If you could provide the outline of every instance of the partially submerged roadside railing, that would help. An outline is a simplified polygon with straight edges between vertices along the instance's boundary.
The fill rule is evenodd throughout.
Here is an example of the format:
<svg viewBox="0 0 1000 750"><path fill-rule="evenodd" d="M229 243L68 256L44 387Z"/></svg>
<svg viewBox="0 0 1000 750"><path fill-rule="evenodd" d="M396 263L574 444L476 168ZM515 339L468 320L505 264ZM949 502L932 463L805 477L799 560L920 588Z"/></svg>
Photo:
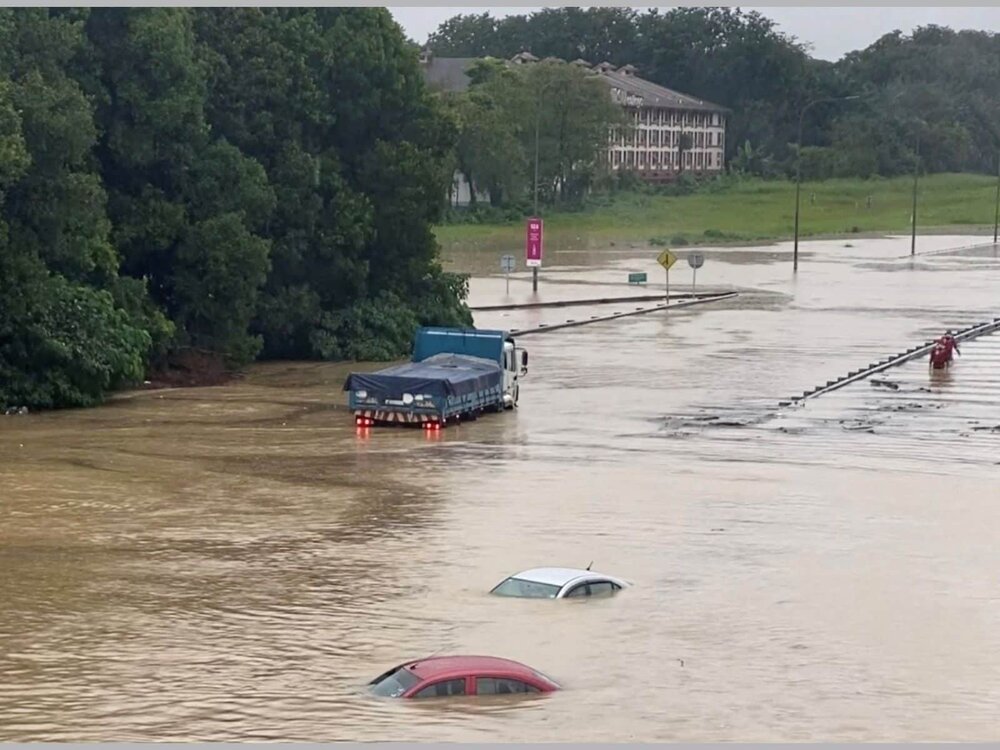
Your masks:
<svg viewBox="0 0 1000 750"><path fill-rule="evenodd" d="M788 406L804 403L806 400L820 396L871 376L928 354L935 344L936 340L931 340L915 346L903 352L849 373L805 392L801 395L779 402L779 406ZM965 341L1000 330L1000 317L987 322L975 324L953 334L956 341Z"/></svg>
<svg viewBox="0 0 1000 750"><path fill-rule="evenodd" d="M536 328L528 329L512 329L510 333L519 337L527 335L550 332L563 329L650 313L659 310L670 310L734 298L738 296L739 292L727 292L668 304L664 303L649 307L639 307L630 311L617 311L611 314L591 317L577 320L573 319L561 323L549 324L539 324Z"/></svg>
<svg viewBox="0 0 1000 750"><path fill-rule="evenodd" d="M473 312L501 311L527 309L531 309L618 304L633 302L646 302L664 299L664 294L637 295L633 295L617 297L608 297L542 302L517 303L475 306L468 308ZM689 293L670 294L670 299L686 300L693 299L713 299L719 296L720 292L709 292Z"/></svg>

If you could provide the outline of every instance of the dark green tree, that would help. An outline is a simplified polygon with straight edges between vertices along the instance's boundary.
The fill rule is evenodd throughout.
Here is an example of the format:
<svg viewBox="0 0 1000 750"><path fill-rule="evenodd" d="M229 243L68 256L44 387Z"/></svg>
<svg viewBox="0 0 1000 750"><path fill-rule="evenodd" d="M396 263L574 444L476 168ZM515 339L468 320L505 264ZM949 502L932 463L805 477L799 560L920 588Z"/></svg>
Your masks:
<svg viewBox="0 0 1000 750"><path fill-rule="evenodd" d="M86 29L99 73L94 92L102 135L97 151L109 200L114 242L123 256L122 271L136 279L148 279L150 295L177 326L173 341L157 341L158 348L202 348L236 365L250 361L261 345L248 331L260 288L267 276L269 243L254 232L265 224L274 201L263 169L236 149L214 138L203 112L208 88L203 65L197 54L192 10L164 9L97 9L91 13Z"/></svg>
<svg viewBox="0 0 1000 750"><path fill-rule="evenodd" d="M118 259L108 239L110 226L105 209L105 194L89 157L97 134L91 108L79 86L66 73L66 67L83 42L80 19L72 14L51 15L44 9L18 11L0 10L0 52L4 72L0 74L0 408L9 405L35 407L83 406L97 403L111 390L141 377L150 337L116 302L108 288L116 285Z"/></svg>
<svg viewBox="0 0 1000 750"><path fill-rule="evenodd" d="M208 117L214 129L263 165L276 196L275 212L265 234L272 242L272 264L254 326L263 337L266 356L348 357L356 330L343 321L366 320L379 299L392 316L421 309L428 275L450 289L435 262L437 247L430 227L440 218L449 177L450 153L455 135L439 104L424 87L415 52L383 9L330 9L218 9L198 13L198 34L210 84ZM392 340L382 351L406 352L413 327L409 318L405 325L372 331ZM419 323L458 317L470 321L462 300L454 297Z"/></svg>

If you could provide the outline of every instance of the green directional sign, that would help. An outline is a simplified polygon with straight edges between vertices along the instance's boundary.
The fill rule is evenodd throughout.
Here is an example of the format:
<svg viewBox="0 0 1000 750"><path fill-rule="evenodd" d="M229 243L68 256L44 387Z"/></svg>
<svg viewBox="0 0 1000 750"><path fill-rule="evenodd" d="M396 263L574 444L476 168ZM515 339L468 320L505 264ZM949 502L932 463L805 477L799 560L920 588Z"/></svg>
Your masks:
<svg viewBox="0 0 1000 750"><path fill-rule="evenodd" d="M642 284L646 283L647 279L647 275L644 271L640 273L629 273L628 278L628 284Z"/></svg>

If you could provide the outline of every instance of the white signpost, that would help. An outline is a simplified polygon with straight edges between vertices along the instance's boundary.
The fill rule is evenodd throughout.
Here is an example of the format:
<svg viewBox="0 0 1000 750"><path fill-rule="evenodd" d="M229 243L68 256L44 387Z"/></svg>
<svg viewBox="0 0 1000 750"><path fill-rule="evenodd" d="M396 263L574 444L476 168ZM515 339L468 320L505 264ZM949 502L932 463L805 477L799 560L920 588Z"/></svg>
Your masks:
<svg viewBox="0 0 1000 750"><path fill-rule="evenodd" d="M691 268L693 273L692 280L692 296L695 292L696 278L697 269L704 265L704 255L700 253L690 253L687 257L688 263Z"/></svg>
<svg viewBox="0 0 1000 750"><path fill-rule="evenodd" d="M515 270L515 262L516 264L515 256L509 254L501 256L501 270L506 274L506 291L509 296L509 274Z"/></svg>

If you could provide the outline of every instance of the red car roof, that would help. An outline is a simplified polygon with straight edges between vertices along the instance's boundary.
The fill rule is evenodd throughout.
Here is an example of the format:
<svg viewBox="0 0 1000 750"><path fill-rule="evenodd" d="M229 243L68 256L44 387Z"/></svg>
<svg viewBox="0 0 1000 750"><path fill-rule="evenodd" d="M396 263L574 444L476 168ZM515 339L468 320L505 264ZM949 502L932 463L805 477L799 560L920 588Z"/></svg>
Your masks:
<svg viewBox="0 0 1000 750"><path fill-rule="evenodd" d="M533 682L545 676L518 662L504 658L485 656L437 656L406 663L405 667L414 674L423 679L453 675L462 675L484 673L491 673L528 678Z"/></svg>

